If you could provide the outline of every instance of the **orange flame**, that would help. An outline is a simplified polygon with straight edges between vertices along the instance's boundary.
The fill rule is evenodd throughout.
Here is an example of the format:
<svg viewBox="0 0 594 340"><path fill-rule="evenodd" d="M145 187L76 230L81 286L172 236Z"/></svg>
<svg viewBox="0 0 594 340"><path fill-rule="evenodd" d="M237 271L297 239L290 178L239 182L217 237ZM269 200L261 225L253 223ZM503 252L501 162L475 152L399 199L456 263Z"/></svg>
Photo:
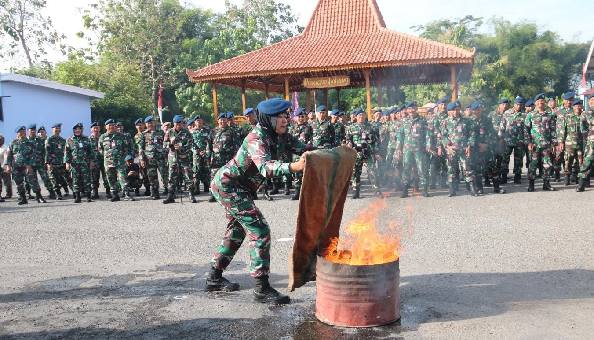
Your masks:
<svg viewBox="0 0 594 340"><path fill-rule="evenodd" d="M360 213L346 228L346 232L340 238L333 238L329 246L323 254L324 258L331 262L336 263L352 265L374 265L387 263L396 261L399 257L400 243L400 238L397 234L393 235L387 234L379 234L377 227L377 220L381 212L388 207L385 198L372 203L369 207Z"/></svg>

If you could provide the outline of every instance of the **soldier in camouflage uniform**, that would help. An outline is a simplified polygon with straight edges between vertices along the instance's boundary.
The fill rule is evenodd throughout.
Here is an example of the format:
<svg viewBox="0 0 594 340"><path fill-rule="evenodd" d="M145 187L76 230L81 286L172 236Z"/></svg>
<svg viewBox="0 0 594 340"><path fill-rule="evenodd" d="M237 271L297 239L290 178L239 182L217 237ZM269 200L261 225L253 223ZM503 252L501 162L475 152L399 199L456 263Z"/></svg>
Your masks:
<svg viewBox="0 0 594 340"><path fill-rule="evenodd" d="M556 134L560 137L564 130L564 126L565 118L569 115L573 115L573 111L572 104L575 97L575 93L571 91L562 94L563 104L561 108L556 108L556 101L552 97L548 106L555 117L556 121ZM560 182L561 180L561 172L562 168L565 163L564 159L566 159L565 153L565 149L558 147L553 150L551 162L552 162L551 175L552 177L554 174L555 181ZM577 174L579 169L575 172L575 176L572 178L574 182L577 182ZM566 168L564 172L568 172Z"/></svg>
<svg viewBox="0 0 594 340"><path fill-rule="evenodd" d="M328 118L328 111L324 105L318 106L317 120L314 121L312 125L313 133L313 147L317 149L330 149L334 147L336 141L334 128L331 122Z"/></svg>
<svg viewBox="0 0 594 340"><path fill-rule="evenodd" d="M500 100L496 110L489 115L490 120L495 132L494 136L492 136L493 156L487 165L493 173L493 176L497 177L499 184L502 184L502 167L506 151L505 142L501 136L500 138L500 133L501 123L504 118L504 114L509 108L510 102L508 98L504 98ZM485 178L485 186L490 186L490 178Z"/></svg>
<svg viewBox="0 0 594 340"><path fill-rule="evenodd" d="M159 171L162 178L168 178L166 167L162 167L162 159L164 143L164 134L162 130L156 130L152 116L148 116L144 120L146 128L143 133L143 137L139 142L139 155L141 168L145 170L151 189L151 196L154 201L160 199L159 188Z"/></svg>
<svg viewBox="0 0 594 340"><path fill-rule="evenodd" d="M308 124L306 112L302 109L299 109L296 113L298 123L291 125L289 133L293 136L292 137L298 140L303 144L310 148L312 147L313 139L313 131L312 127ZM295 173L295 191L291 198L293 200L299 200L302 181L303 177L301 173ZM293 161L297 161L299 157L294 155Z"/></svg>
<svg viewBox="0 0 594 340"><path fill-rule="evenodd" d="M376 159L380 157L378 153L379 143L375 129L366 120L366 113L362 110L356 110L357 119L357 123L351 126L347 132L347 145L353 148L357 151L357 156L352 179L353 191L353 199L360 198L361 175L363 166L366 166L369 179L378 196L381 193L375 167Z"/></svg>
<svg viewBox="0 0 594 340"><path fill-rule="evenodd" d="M53 124L52 129L53 135L48 138L45 143L45 163L48 169L49 177L53 187L58 197L62 196L59 188L63 188L65 192L65 196L69 195L68 187L69 187L66 176L63 160L64 155L65 139L60 136L61 130L61 124Z"/></svg>
<svg viewBox="0 0 594 340"><path fill-rule="evenodd" d="M431 144L434 148L430 154L430 189L436 189L438 182L442 188L447 188L447 171L448 171L445 151L443 150L443 146L436 140L440 134L440 129L442 122L448 118L448 114L446 109L447 103L447 98L443 98L437 101L437 106L434 110L434 114L428 122L428 129L433 139L434 139ZM441 148L440 152L437 151Z"/></svg>
<svg viewBox="0 0 594 340"><path fill-rule="evenodd" d="M133 151L128 150L130 143L122 133L118 132L115 121L109 118L105 123L107 132L101 135L99 139L99 149L104 161L104 166L107 174L109 185L113 190L113 197L109 200L112 202L120 201L119 189L123 187L124 199L133 201L134 199L130 194L130 188L127 187L125 181L126 176L125 157Z"/></svg>
<svg viewBox="0 0 594 340"><path fill-rule="evenodd" d="M588 182L590 177L592 166L594 162L594 97L591 97L588 102L590 110L587 112L582 114L582 123L583 127L582 130L587 135L585 138L585 147L584 160L578 176L578 184L576 187L576 192L581 192L585 191L585 187L588 186Z"/></svg>
<svg viewBox="0 0 594 340"><path fill-rule="evenodd" d="M206 281L206 291L233 291L239 289L239 284L229 282L221 273L227 268L246 236L250 238L250 271L256 282L254 293L255 301L263 303L284 304L291 302L289 297L281 294L270 286L268 278L270 267L270 248L271 244L270 229L264 217L253 201L254 194L264 179L303 171L304 161L288 164L273 159L272 154L275 147L276 136L287 133L289 102L281 99L272 99L258 104L258 126L252 130L233 159L221 168L216 174L211 185L211 191L219 203L224 207L228 221L222 244L218 247L213 260L213 265ZM296 140L292 152L297 153L302 151L304 146Z"/></svg>
<svg viewBox="0 0 594 340"><path fill-rule="evenodd" d="M565 181L565 185L568 186L573 182L577 184L577 177L584 158L584 142L587 131L583 123L582 111L583 113L582 101L578 99L572 102L572 112L565 113L561 118L561 122L557 121L557 126L561 127L557 130L558 144L558 153L563 152L565 159L564 169Z"/></svg>
<svg viewBox="0 0 594 340"><path fill-rule="evenodd" d="M402 180L403 184L401 198L407 198L410 185L414 182L414 173L418 176L420 186L422 187L422 195L429 198L428 187L428 170L429 154L431 142L431 136L428 130L428 124L424 117L419 116L416 103L413 102L408 104L406 109L408 118L403 124L399 130L397 136L397 143L396 147L398 158L403 160L403 169Z"/></svg>
<svg viewBox="0 0 594 340"><path fill-rule="evenodd" d="M98 122L92 122L91 125L91 133L89 139L93 148L93 162L95 165L91 170L92 185L93 191L92 199L98 199L99 195L98 191L100 178L102 178L104 187L106 191L106 198L111 199L111 192L107 177L106 172L104 165L104 160L102 155L99 149L99 139L101 135L100 130L101 130L100 126Z"/></svg>
<svg viewBox="0 0 594 340"><path fill-rule="evenodd" d="M529 141L528 148L531 155L531 161L528 176L529 182L528 191L533 192L537 169L539 161L542 161L544 169L543 176L543 191L554 191L555 189L551 187L549 179L550 169L552 165L551 160L552 149L556 143L556 129L555 116L546 106L545 98L544 94L540 94L535 97L536 109L528 114L525 120L525 124L529 134Z"/></svg>
<svg viewBox="0 0 594 340"><path fill-rule="evenodd" d="M37 136L37 128L35 124L28 125L28 139L33 142L34 146L34 153L32 163L32 170L34 173L34 175L37 179L37 173L41 178L45 187L49 193L49 199L56 199L57 197L46 170L45 163L45 140L41 137ZM29 193L30 186L27 181L27 190ZM30 195L28 199L33 199Z"/></svg>
<svg viewBox="0 0 594 340"><path fill-rule="evenodd" d="M482 105L478 102L474 102L470 107L472 114L471 119L473 120L476 132L476 143L473 147L472 154L473 169L475 173L475 185L477 190L477 194L481 195L484 193L483 178L485 179L485 184L492 185L495 193L502 194L506 191L500 188L500 172L497 157L502 149L498 133L493 124L494 117L500 114L496 112L490 115L482 113ZM500 102L497 112L503 112L507 104L507 100L505 99ZM496 119L498 129L500 125L499 119Z"/></svg>
<svg viewBox="0 0 594 340"><path fill-rule="evenodd" d="M506 184L509 171L509 165L512 153L514 157L514 164L513 168L514 178L514 184L521 184L522 165L528 139L528 132L525 125L525 117L523 111L523 106L525 102L524 98L519 96L515 98L514 107L505 112L500 123L499 132L499 137L503 139L506 148L502 162L501 173L501 183Z"/></svg>
<svg viewBox="0 0 594 340"><path fill-rule="evenodd" d="M6 172L11 173L16 186L19 197L18 205L28 204L25 187L25 177L30 184L31 188L35 194L38 203L46 203L45 199L42 197L36 174L33 170L34 149L35 147L34 142L26 138L25 131L25 126L20 126L15 129L16 137L12 142L7 152L3 165Z"/></svg>
<svg viewBox="0 0 594 340"><path fill-rule="evenodd" d="M214 129L212 140L212 152L208 155L210 160L211 174L211 182L217 171L233 158L235 145L239 144L235 141L236 137L235 132L231 129L226 113L220 113L218 120L218 127ZM216 202L215 198L212 194L208 202Z"/></svg>
<svg viewBox="0 0 594 340"><path fill-rule="evenodd" d="M241 133L239 145L240 145L244 142L243 141L255 126L257 123L255 111L253 108L247 108L243 113L244 117L248 118L247 119L247 123L249 124L245 124L241 129Z"/></svg>
<svg viewBox="0 0 594 340"><path fill-rule="evenodd" d="M341 116L344 114L338 110L333 110L330 114L335 133L335 140L334 145L338 146L344 144L346 141L346 129L345 125L344 125L341 120Z"/></svg>
<svg viewBox="0 0 594 340"><path fill-rule="evenodd" d="M174 203L176 190L182 191L182 185L185 185L189 192L189 197L192 203L197 203L194 193L192 167L192 153L193 139L191 134L187 129L183 127L183 117L180 115L176 115L173 120L174 127L165 134L164 143L169 146L168 162L169 166L169 173L168 194L167 198L162 202L165 204Z"/></svg>
<svg viewBox="0 0 594 340"><path fill-rule="evenodd" d="M140 149L141 145L144 141L144 131L146 130L146 126L143 118L140 118L135 121L135 127L137 132L134 136L134 145L135 153L136 157L140 157ZM151 196L150 182L148 178L148 175L145 167L140 167L140 173L143 184L145 188L144 196ZM139 196L139 188L135 188L135 192L136 196Z"/></svg>
<svg viewBox="0 0 594 340"><path fill-rule="evenodd" d="M196 194L200 194L200 183L202 183L204 187L204 192L208 192L210 183L210 166L208 156L211 152L212 148L212 140L211 142L212 132L205 124L201 116L196 116L194 122L194 131L192 132L193 144L192 150L193 154L193 163L194 185Z"/></svg>
<svg viewBox="0 0 594 340"><path fill-rule="evenodd" d="M73 183L73 194L75 198L74 203L81 203L81 192L85 193L87 198L87 202L92 202L91 191L91 169L95 166L94 162L93 143L85 136L82 135L83 127L82 123L78 123L73 128L73 135L66 140L64 155L64 162L66 166L66 170L71 172Z"/></svg>
<svg viewBox="0 0 594 340"><path fill-rule="evenodd" d="M404 107L399 107L394 110L394 119L389 123L388 128L389 140L386 153L386 175L388 178L387 183L388 187L395 187L397 191L401 189L402 158L396 157L398 138L398 134L403 123L402 115L406 115L403 112Z"/></svg>
<svg viewBox="0 0 594 340"><path fill-rule="evenodd" d="M464 179L470 190L471 196L477 196L475 184L475 176L471 164L472 148L476 142L476 130L472 121L461 115L459 102L447 104L448 118L442 122L440 129L440 141L446 153L448 169L448 174L449 196L457 196L457 186L456 173L461 169L464 175Z"/></svg>

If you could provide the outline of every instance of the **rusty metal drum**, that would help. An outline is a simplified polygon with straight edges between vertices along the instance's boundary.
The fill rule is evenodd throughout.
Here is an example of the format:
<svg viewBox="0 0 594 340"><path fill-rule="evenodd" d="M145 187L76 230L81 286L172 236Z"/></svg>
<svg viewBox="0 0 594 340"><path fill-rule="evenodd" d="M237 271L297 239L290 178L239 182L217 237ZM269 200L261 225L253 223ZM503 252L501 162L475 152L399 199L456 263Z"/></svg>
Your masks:
<svg viewBox="0 0 594 340"><path fill-rule="evenodd" d="M361 265L357 266L333 263L322 257L318 257L316 269L316 287L317 291L316 304L316 316L320 321L333 326L350 327L372 327L390 324L400 319L400 297L399 284L400 278L399 261L375 265Z"/></svg>

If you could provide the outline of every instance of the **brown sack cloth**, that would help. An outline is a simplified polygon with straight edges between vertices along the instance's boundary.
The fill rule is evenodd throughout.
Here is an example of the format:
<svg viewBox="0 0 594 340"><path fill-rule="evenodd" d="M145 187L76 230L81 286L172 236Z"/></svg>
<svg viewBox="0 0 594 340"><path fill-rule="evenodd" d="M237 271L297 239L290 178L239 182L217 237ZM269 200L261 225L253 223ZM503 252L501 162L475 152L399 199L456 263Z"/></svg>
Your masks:
<svg viewBox="0 0 594 340"><path fill-rule="evenodd" d="M306 158L300 197L298 216L292 255L289 259L289 280L288 289L292 291L306 284L315 272L315 262L317 257L318 249L328 248L330 239L339 235L344 205L357 154L355 150L344 145L331 150L320 150L308 153Z"/></svg>

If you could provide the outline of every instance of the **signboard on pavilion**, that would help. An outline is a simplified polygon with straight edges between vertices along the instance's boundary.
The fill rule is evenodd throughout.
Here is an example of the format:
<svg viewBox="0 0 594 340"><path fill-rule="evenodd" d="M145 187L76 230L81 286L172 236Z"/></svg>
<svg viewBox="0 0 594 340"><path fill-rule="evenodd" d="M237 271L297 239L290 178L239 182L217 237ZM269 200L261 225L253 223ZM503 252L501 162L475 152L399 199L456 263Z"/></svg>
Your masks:
<svg viewBox="0 0 594 340"><path fill-rule="evenodd" d="M350 76L333 76L331 77L327 77L305 78L303 84L304 87L310 89L319 89L330 88L345 87L350 85Z"/></svg>

